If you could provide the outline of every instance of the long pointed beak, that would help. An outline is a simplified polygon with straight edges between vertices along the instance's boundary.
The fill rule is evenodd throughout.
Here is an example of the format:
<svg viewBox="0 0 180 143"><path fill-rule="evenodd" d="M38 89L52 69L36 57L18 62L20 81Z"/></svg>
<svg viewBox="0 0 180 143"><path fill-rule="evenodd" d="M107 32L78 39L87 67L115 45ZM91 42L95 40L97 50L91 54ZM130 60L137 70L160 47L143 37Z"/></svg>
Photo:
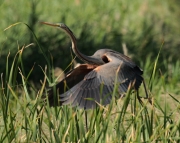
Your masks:
<svg viewBox="0 0 180 143"><path fill-rule="evenodd" d="M42 24L48 25L54 27L59 27L61 25L57 24L54 24L46 22L39 22Z"/></svg>

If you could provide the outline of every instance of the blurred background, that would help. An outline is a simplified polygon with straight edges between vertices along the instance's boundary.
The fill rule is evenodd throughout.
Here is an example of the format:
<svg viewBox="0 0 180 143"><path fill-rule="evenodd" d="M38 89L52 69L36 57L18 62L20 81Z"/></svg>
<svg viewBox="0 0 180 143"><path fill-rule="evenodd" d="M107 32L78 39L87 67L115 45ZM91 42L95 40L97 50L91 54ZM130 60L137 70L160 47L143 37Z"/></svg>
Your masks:
<svg viewBox="0 0 180 143"><path fill-rule="evenodd" d="M172 72L172 65L178 64L176 67L179 67L180 43L180 0L138 0L134 1L126 0L112 0L106 1L102 0L96 1L74 0L55 0L51 1L45 0L30 0L26 1L22 0L15 1L5 0L0 2L0 16L1 20L0 27L1 32L0 37L0 73L4 73L6 69L6 64L8 55L9 53L9 63L11 63L19 49L32 43L35 43L24 50L23 55L24 70L27 75L34 65L33 70L29 78L34 82L37 83L45 77L39 65L44 68L47 63L41 51L38 46L32 33L27 26L23 24L19 24L4 31L4 29L13 24L18 22L22 22L28 24L36 36L45 53L49 59L52 59L54 67L65 69L72 60L71 51L71 43L69 37L63 32L55 28L46 26L39 23L39 21L44 21L54 23L63 22L72 30L78 41L78 47L83 54L92 55L97 50L103 48L110 48L127 55L132 58L135 62L145 70L147 63L153 64L161 46L162 48L158 65L163 73L168 73L170 79ZM176 80L180 80L180 77L177 76ZM77 62L80 62L77 58Z"/></svg>

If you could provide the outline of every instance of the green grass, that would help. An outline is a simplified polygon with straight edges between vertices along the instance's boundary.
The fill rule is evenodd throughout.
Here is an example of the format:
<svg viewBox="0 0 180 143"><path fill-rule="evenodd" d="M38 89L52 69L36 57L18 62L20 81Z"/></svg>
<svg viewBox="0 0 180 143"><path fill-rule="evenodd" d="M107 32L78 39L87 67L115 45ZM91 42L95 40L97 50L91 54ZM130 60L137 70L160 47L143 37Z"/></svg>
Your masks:
<svg viewBox="0 0 180 143"><path fill-rule="evenodd" d="M162 41L164 41L164 45L161 53L159 65L164 66L162 63L166 60L167 63L170 64L178 60L179 56L178 52L180 43L179 39L180 31L180 22L179 15L180 11L179 7L180 3L176 0L168 1L170 0L156 1L158 0L144 1L140 0L132 1L123 0L119 1L115 0L103 1L104 0L86 2L81 0L60 0L62 1L55 0L51 3L47 0L32 0L28 1L21 0L17 1L4 1L0 2L0 16L2 20L0 27L0 72L4 72L6 70L4 64L9 51L11 54L8 61L12 62L14 55L17 51L17 45L22 46L32 43L36 43L36 41L30 30L24 25L18 25L15 27L5 31L3 30L10 25L19 22L28 24L37 36L39 42L45 51L46 55L50 52L53 56L54 66L65 69L71 60L69 46L70 48L70 42L68 37L64 34L60 34L60 31L39 24L39 21L45 21L54 23L63 22L71 28L78 40L78 47L84 54L91 55L100 48L110 48L123 53L123 44L128 50L128 54L138 63L139 63L151 55L151 60L155 59ZM34 45L26 49L23 55L23 58L25 70L28 73L33 65L35 64L33 72L29 78L36 82L43 78L41 71L38 65L44 66L47 63L42 54L42 53L37 44ZM167 69L166 65L163 69Z"/></svg>
<svg viewBox="0 0 180 143"><path fill-rule="evenodd" d="M6 74L1 74L0 107L0 142L94 142L163 142L180 142L180 119L178 118L180 115L180 105L178 93L179 93L179 81L175 81L172 85L171 81L174 81L179 74L179 62L172 66L172 75L159 73L160 69L157 69L158 62L158 58L151 63L148 58L144 64L144 76L148 88L148 92L152 99L152 106L147 100L143 100L144 104L143 107L137 99L136 93L129 91L125 97L118 100L113 99L110 105L87 111L88 117L88 129L86 132L85 119L85 111L74 108L70 108L66 106L51 108L47 105L44 105L40 97L45 94L47 90L44 85L49 84L48 81L49 75L45 76L40 88L36 88L28 79L34 69L30 70L28 74L25 74L24 69L24 65L22 57L24 51L30 45L20 48L11 64L8 60L9 56L7 56L6 65ZM146 96L142 85L139 92L139 96ZM22 84L17 84L16 80L17 76L21 76ZM45 75L48 70L42 67Z"/></svg>
<svg viewBox="0 0 180 143"><path fill-rule="evenodd" d="M112 142L180 142L180 63L178 50L179 50L179 4L176 0L170 1L166 0L162 1L143 1L139 0L135 1L127 1L123 0L118 2L116 0L104 1L84 1L76 0L72 2L71 0L54 1L50 4L48 0L35 1L37 0L27 1L19 0L21 1L0 1L0 12L1 21L0 30L0 71L1 75L0 90L0 142L87 142L97 143ZM152 99L152 106L147 100L143 99L144 105L142 106L137 99L136 93L129 91L125 97L118 100L113 99L110 105L87 111L88 121L88 130L86 130L85 117L85 111L65 106L52 108L42 102L41 97L46 95L49 85L53 85L56 80L52 72L55 66L59 66L67 71L71 65L72 56L67 48L70 41L63 32L60 35L58 30L42 26L37 22L42 20L54 23L59 22L64 22L72 29L78 40L78 46L83 53L90 55L98 49L106 47L122 52L122 43L128 50L127 54L131 56L135 61L139 62L144 72L143 76L147 85L148 93ZM139 90L139 95L145 98L145 92L142 84ZM11 26L14 22L17 26ZM8 29L4 31L9 25L11 25ZM164 45L161 46L162 41L164 41ZM17 24L18 21L22 21L21 23Z"/></svg>

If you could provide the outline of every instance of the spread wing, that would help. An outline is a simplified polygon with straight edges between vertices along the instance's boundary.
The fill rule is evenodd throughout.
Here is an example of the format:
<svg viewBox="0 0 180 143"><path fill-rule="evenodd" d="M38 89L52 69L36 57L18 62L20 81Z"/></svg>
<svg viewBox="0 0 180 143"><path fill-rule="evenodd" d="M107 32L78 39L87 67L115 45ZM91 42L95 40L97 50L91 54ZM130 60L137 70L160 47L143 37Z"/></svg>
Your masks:
<svg viewBox="0 0 180 143"><path fill-rule="evenodd" d="M143 72L127 57L118 53L107 52L105 55L109 62L103 65L87 69L86 70L85 72L81 71L86 69L75 69L70 73L68 77L66 77L67 84L72 82L71 81L75 82L74 84L70 84L69 88L71 88L65 92L60 91L64 85L63 81L59 83L56 87L59 93L58 94L59 99L61 104L64 105L78 106L81 108L88 109L95 108L98 102L99 104L105 105L109 104L112 98L112 94L114 87L115 84L119 85L118 86L118 91L119 95L124 95L124 93L128 90L129 86L130 86L136 90L138 89L141 84L143 79L141 75L142 75ZM75 80L70 78L78 78ZM51 95L52 97L52 93L51 91ZM116 83L114 82L117 81Z"/></svg>
<svg viewBox="0 0 180 143"><path fill-rule="evenodd" d="M61 95L62 94L73 87L74 86L78 83L83 80L84 76L94 69L96 66L85 64L81 64L81 65L70 71L66 74L64 79L58 83L55 87L51 88L52 89L48 91L48 97L49 105L51 106L62 105L62 103L57 95Z"/></svg>

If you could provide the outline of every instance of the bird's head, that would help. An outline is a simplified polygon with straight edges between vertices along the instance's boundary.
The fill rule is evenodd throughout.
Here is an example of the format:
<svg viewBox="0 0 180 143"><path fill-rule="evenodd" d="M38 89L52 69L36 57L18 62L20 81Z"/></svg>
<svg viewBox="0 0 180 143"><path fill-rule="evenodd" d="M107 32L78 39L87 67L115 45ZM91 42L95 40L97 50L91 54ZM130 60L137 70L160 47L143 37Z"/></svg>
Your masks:
<svg viewBox="0 0 180 143"><path fill-rule="evenodd" d="M73 32L67 27L69 26L67 26L63 23L58 23L54 24L47 22L39 22L42 24L48 25L54 27L60 28L61 29L67 33L71 35L73 35Z"/></svg>

